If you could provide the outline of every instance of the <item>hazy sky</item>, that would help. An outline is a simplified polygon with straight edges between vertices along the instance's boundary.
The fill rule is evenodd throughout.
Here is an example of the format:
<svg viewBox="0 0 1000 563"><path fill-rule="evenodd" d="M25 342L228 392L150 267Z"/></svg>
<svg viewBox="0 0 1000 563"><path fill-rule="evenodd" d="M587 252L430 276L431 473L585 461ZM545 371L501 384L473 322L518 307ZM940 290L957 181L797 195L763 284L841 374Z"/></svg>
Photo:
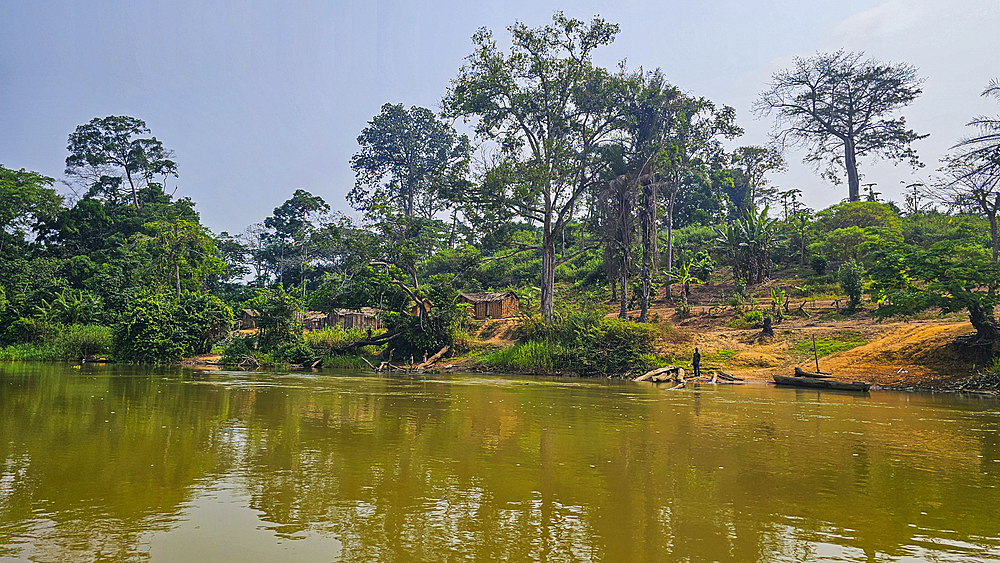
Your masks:
<svg viewBox="0 0 1000 563"><path fill-rule="evenodd" d="M437 108L447 86L472 48L470 37L480 26L490 28L503 41L506 27L517 20L535 26L548 23L555 9L584 20L597 14L622 26L615 44L597 51L596 61L610 67L625 57L630 67L662 68L669 81L686 91L734 107L746 134L738 144L764 144L772 121L755 119L749 109L774 71L790 66L793 57L846 48L886 61L912 63L926 79L923 95L904 112L911 128L932 135L914 145L927 166L913 176L907 167L862 160L863 183L876 182L885 196L901 202L900 183L930 177L941 155L968 130L963 125L976 114L1000 114L1000 104L979 95L990 79L1000 77L1000 0L752 0L564 2L538 1L397 1L287 2L178 0L173 2L0 0L0 164L63 178L67 138L76 126L96 117L127 115L145 120L154 135L176 153L180 177L167 185L196 200L205 223L215 231L238 232L263 218L300 188L322 196L336 209L348 210L345 197L355 181L349 166L359 132L386 102ZM789 172L771 178L781 189L801 188L808 204L818 209L847 197L847 188L826 183L794 153L789 153Z"/></svg>

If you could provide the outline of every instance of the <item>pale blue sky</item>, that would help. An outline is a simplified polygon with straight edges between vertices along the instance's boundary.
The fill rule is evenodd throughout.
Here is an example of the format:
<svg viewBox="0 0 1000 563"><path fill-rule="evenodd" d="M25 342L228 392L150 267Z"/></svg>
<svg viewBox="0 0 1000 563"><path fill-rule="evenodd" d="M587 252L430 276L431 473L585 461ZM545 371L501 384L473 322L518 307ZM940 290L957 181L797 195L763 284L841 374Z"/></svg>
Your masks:
<svg viewBox="0 0 1000 563"><path fill-rule="evenodd" d="M964 124L977 113L1000 114L1000 103L978 97L988 80L1000 76L1000 3L996 0L853 0L831 1L752 0L573 2L348 1L287 3L252 1L101 2L1 0L0 15L0 164L62 178L68 133L95 116L128 115L145 120L155 136L176 153L180 175L176 195L194 197L208 227L236 232L261 219L299 188L321 195L336 209L348 210L344 197L354 183L349 164L360 131L386 101L435 108L471 47L470 36L482 25L502 39L515 19L533 26L547 23L555 9L585 20L597 14L622 26L615 44L596 53L599 62L610 67L625 57L631 67L662 68L670 81L686 91L735 107L746 134L738 144L764 144L771 121L754 119L749 108L774 71L789 66L793 56L843 48L863 51L882 60L914 64L926 79L923 95L905 113L912 128L932 136L915 145L927 166L915 176L927 179L942 154L965 132ZM782 189L800 188L812 207L823 207L846 197L846 187L826 184L793 153L788 172L771 178ZM861 161L866 182L878 182L877 190L898 201L900 182L913 180L907 167Z"/></svg>

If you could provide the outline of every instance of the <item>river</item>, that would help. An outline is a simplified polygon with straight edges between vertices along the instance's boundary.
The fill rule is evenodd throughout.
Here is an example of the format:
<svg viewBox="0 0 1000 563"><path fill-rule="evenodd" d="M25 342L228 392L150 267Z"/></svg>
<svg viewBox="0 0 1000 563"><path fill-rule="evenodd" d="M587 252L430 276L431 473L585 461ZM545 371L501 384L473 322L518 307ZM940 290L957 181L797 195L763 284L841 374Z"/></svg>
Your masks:
<svg viewBox="0 0 1000 563"><path fill-rule="evenodd" d="M619 381L465 375L379 376L345 371L262 373L87 365L0 363L0 561L306 562L365 561L1000 561L1000 401L992 397L884 392L862 394L786 389L756 384L666 391L663 387Z"/></svg>

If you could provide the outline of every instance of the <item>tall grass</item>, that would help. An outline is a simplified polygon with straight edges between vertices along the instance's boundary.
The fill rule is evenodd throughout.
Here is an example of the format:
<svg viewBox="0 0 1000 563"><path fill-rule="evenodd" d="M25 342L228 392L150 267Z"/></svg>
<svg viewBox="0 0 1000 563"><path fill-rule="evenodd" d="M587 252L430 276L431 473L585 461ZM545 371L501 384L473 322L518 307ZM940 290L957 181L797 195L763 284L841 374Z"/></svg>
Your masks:
<svg viewBox="0 0 1000 563"><path fill-rule="evenodd" d="M529 340L484 356L481 360L481 364L493 369L549 374L564 370L561 358L565 357L568 349L557 343L545 340Z"/></svg>
<svg viewBox="0 0 1000 563"><path fill-rule="evenodd" d="M98 325L70 325L60 329L56 335L49 340L11 345L0 349L0 360L15 361L49 361L78 360L82 358L107 354L110 351L112 336L110 327Z"/></svg>

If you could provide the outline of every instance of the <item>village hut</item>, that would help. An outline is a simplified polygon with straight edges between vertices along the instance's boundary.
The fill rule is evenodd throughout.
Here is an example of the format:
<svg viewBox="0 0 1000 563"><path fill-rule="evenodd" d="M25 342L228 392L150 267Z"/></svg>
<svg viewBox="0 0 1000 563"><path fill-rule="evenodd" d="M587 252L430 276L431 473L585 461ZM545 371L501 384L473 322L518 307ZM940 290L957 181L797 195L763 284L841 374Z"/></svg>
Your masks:
<svg viewBox="0 0 1000 563"><path fill-rule="evenodd" d="M240 320L240 329L252 329L256 328L256 320L258 316L259 316L257 312L251 309L242 309Z"/></svg>
<svg viewBox="0 0 1000 563"><path fill-rule="evenodd" d="M382 322L378 314L378 309L372 308L364 307L359 310L350 310L340 309L329 314L332 319L331 324L340 326L345 329L357 328L366 330L370 328L374 330L383 328Z"/></svg>
<svg viewBox="0 0 1000 563"><path fill-rule="evenodd" d="M459 302L472 304L473 310L473 317L478 320L504 318L516 315L519 311L519 297L512 291L504 292L459 293Z"/></svg>
<svg viewBox="0 0 1000 563"><path fill-rule="evenodd" d="M330 320L328 314L320 311L314 311L308 310L302 316L303 328L309 330L319 330L331 326Z"/></svg>

